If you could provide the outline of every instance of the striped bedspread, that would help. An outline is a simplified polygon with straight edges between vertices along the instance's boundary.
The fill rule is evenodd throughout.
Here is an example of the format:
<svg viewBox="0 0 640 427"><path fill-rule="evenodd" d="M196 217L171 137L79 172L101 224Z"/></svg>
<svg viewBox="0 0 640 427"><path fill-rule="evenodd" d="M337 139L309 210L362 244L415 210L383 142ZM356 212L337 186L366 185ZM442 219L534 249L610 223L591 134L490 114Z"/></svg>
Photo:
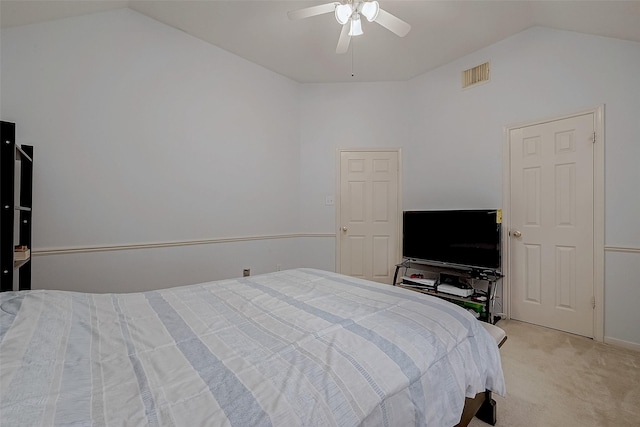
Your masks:
<svg viewBox="0 0 640 427"><path fill-rule="evenodd" d="M97 294L36 290L0 294L0 426L60 425L201 426L451 426L458 423L465 399L487 388L504 395L504 383L497 344L473 316L453 304L411 291L313 269L297 269L243 278L132 294Z"/></svg>

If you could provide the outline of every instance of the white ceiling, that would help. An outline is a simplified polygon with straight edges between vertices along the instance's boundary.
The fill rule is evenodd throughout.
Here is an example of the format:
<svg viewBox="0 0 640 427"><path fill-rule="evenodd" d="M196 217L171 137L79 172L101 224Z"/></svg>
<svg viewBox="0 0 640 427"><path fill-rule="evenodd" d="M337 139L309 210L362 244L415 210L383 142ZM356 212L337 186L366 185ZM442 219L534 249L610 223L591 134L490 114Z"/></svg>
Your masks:
<svg viewBox="0 0 640 427"><path fill-rule="evenodd" d="M363 22L364 35L352 38L348 54L339 55L334 52L341 28L331 13L298 21L289 21L287 11L325 3L329 1L308 1L182 0L160 1L148 0L68 1L0 0L1 28L34 23L114 9L128 7L152 18L179 29L257 64L300 82L401 81L412 78L533 26L542 26L640 42L640 1L483 1L423 1L379 0L382 8L411 24L412 28L406 37L400 38L376 23Z"/></svg>

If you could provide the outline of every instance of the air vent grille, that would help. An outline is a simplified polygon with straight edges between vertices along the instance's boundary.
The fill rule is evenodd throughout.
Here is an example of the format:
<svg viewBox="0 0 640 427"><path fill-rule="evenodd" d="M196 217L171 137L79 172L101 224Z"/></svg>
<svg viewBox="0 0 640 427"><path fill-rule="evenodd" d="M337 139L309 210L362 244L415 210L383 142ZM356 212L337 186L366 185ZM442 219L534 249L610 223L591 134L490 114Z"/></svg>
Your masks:
<svg viewBox="0 0 640 427"><path fill-rule="evenodd" d="M466 88L489 80L489 62L487 62L482 64L466 70L462 72L462 87Z"/></svg>

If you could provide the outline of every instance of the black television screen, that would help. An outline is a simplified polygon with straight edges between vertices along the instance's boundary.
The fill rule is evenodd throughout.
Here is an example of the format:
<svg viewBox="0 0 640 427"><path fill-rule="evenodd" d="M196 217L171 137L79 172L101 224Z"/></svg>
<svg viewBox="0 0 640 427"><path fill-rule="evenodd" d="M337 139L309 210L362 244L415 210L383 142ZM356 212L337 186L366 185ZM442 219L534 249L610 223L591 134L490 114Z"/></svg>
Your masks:
<svg viewBox="0 0 640 427"><path fill-rule="evenodd" d="M404 211L403 216L403 257L409 259L430 264L458 266L462 267L488 269L499 271L501 267L501 211L495 210L438 210Z"/></svg>

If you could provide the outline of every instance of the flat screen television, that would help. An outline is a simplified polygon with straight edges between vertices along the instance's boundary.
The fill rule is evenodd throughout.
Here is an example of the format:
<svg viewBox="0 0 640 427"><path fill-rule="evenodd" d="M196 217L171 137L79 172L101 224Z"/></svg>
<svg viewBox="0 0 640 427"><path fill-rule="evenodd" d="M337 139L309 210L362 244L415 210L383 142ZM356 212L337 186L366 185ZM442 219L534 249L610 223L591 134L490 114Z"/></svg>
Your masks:
<svg viewBox="0 0 640 427"><path fill-rule="evenodd" d="M416 210L403 212L403 257L417 262L459 268L491 270L499 272L501 268L501 211L495 210Z"/></svg>

